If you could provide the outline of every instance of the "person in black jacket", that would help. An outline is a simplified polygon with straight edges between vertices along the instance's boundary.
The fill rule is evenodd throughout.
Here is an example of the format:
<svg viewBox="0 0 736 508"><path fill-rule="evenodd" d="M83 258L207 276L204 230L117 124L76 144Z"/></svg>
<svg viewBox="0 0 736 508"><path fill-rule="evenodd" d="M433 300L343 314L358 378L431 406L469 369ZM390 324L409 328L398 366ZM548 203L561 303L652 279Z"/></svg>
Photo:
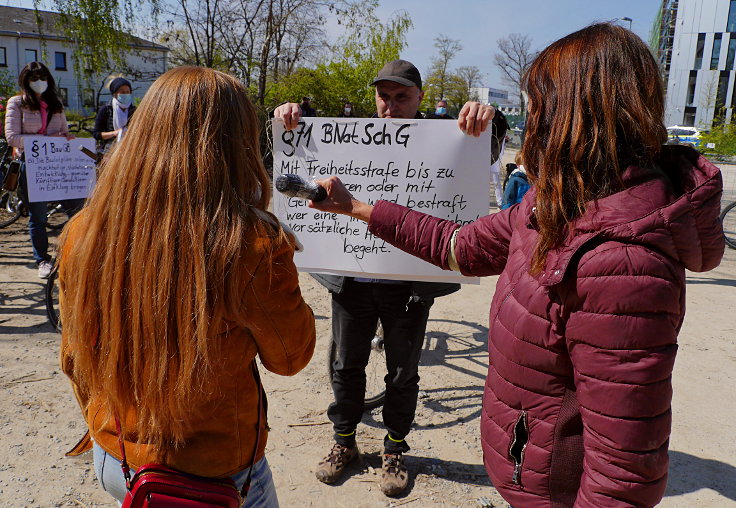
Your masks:
<svg viewBox="0 0 736 508"><path fill-rule="evenodd" d="M107 153L114 143L120 140L124 134L136 108L132 103L132 86L129 81L121 77L117 77L110 82L109 89L112 96L110 103L106 104L99 109L94 125L93 136L97 141L97 152L103 154Z"/></svg>
<svg viewBox="0 0 736 508"><path fill-rule="evenodd" d="M383 407L383 422L387 430L384 440L383 465L380 487L385 495L394 496L404 491L408 484L409 476L402 457L410 448L405 439L409 432L414 419L419 388L418 365L430 310L435 298L450 294L460 289L459 284L373 279L321 274L312 274L332 293L332 328L337 354L331 383L335 398L326 413L333 424L334 442L329 453L317 466L315 474L323 483L334 483L339 479L348 464L359 456L356 440L356 429L362 418L366 383L365 371L379 319L384 329L384 346L387 368L385 401ZM377 118L423 118L418 109L424 95L420 73L414 65L404 60L396 60L385 64L374 81ZM472 133L477 136L486 129L495 112L493 107L469 102L462 110L467 112L465 126L472 125ZM274 112L276 118L283 118L287 130L295 128L303 112L299 104L290 103L279 106Z"/></svg>
<svg viewBox="0 0 736 508"><path fill-rule="evenodd" d="M311 98L304 96L300 105L301 111L301 116L306 117L317 117L316 111L311 105Z"/></svg>

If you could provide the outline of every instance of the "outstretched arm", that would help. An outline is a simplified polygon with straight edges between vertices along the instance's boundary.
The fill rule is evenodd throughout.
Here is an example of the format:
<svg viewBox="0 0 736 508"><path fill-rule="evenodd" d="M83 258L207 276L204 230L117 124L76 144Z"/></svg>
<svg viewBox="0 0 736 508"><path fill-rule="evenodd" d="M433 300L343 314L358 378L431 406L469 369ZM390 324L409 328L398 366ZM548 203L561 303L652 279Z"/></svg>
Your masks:
<svg viewBox="0 0 736 508"><path fill-rule="evenodd" d="M328 196L324 201L308 203L311 208L347 215L369 223L370 232L406 252L447 270L454 269L466 275L486 276L500 273L505 265L512 233L512 223L516 213L515 209L484 217L462 228L456 223L411 210L405 207L380 200L375 206L359 201L347 190L337 176L315 182L325 187Z"/></svg>

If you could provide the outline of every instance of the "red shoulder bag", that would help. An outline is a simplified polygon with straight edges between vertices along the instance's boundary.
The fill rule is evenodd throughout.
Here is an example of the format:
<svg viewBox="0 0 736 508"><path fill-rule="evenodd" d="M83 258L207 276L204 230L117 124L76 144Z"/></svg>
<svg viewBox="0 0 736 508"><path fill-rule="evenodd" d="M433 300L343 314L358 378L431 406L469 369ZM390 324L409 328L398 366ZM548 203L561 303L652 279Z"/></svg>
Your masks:
<svg viewBox="0 0 736 508"><path fill-rule="evenodd" d="M258 414L256 439L249 473L242 489L239 492L231 478L208 478L190 474L159 464L147 464L139 468L132 479L125 452L120 421L116 418L118 438L122 455L121 467L125 478L128 491L121 508L239 508L246 498L251 482L251 478L261 432L260 426L262 413L262 397L265 396L256 364L254 359L252 366L259 391L258 398Z"/></svg>

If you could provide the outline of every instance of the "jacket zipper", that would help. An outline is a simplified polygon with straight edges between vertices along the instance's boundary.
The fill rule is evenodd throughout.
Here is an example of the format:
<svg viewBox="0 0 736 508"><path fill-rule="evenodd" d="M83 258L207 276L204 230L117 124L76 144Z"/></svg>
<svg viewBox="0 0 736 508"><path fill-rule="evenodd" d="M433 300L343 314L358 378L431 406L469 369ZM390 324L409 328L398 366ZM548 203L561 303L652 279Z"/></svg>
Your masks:
<svg viewBox="0 0 736 508"><path fill-rule="evenodd" d="M514 469L511 482L515 485L522 486L521 479L521 474L525 451L529 440L528 420L526 411L521 411L514 426L513 433L513 437L509 449L509 457L514 461Z"/></svg>

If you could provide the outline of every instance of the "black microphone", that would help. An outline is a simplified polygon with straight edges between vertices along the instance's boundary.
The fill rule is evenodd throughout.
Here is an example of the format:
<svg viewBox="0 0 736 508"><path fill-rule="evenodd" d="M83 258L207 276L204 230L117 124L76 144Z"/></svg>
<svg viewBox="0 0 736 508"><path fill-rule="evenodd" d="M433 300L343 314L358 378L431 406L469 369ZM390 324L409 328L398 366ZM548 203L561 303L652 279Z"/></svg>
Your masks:
<svg viewBox="0 0 736 508"><path fill-rule="evenodd" d="M326 190L321 186L313 182L309 182L305 180L300 176L296 174L287 174L279 174L274 181L276 189L283 194L287 196L317 202L324 200L327 196Z"/></svg>

